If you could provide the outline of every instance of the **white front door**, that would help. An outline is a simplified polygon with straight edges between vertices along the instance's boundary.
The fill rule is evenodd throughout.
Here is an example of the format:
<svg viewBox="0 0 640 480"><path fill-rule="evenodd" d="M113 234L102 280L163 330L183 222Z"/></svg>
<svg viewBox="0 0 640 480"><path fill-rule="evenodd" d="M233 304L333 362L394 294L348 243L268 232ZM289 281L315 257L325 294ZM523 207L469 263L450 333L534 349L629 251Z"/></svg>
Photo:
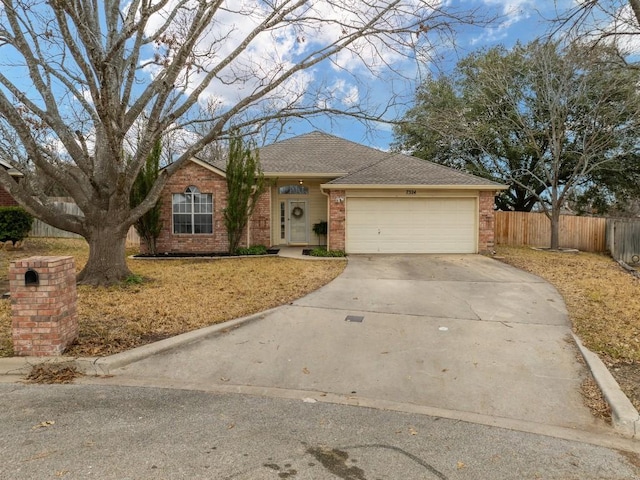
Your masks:
<svg viewBox="0 0 640 480"><path fill-rule="evenodd" d="M308 225L307 202L306 200L289 200L288 203L289 237L288 242L291 244L308 244Z"/></svg>

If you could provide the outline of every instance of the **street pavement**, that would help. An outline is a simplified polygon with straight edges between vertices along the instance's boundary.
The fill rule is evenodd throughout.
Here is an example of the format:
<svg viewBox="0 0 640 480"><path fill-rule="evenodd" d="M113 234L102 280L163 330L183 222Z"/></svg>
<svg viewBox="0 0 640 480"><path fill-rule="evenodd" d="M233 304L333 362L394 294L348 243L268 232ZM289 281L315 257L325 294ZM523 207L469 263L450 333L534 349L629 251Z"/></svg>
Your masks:
<svg viewBox="0 0 640 480"><path fill-rule="evenodd" d="M0 384L0 478L20 480L66 479L142 480L146 479L323 480L397 480L401 479L440 480L541 480L628 480L640 478L640 457L635 453L578 442L430 416L357 407L253 396L169 389L90 385L36 385Z"/></svg>

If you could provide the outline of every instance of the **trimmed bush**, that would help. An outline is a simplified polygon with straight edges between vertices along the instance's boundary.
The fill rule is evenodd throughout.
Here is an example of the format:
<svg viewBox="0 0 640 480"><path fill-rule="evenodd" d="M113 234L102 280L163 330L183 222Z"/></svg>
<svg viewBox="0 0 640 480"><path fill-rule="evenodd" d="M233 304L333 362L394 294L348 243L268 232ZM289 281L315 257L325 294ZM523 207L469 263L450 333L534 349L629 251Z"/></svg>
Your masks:
<svg viewBox="0 0 640 480"><path fill-rule="evenodd" d="M20 207L0 207L0 242L12 241L15 245L15 242L20 241L27 237L32 227L33 218L27 211Z"/></svg>
<svg viewBox="0 0 640 480"><path fill-rule="evenodd" d="M310 256L321 257L345 257L346 255L344 251L340 250L328 250L323 247L313 248L309 254Z"/></svg>
<svg viewBox="0 0 640 480"><path fill-rule="evenodd" d="M266 246L262 245L256 245L246 248L237 248L235 252L238 255L263 255L267 254L267 250Z"/></svg>

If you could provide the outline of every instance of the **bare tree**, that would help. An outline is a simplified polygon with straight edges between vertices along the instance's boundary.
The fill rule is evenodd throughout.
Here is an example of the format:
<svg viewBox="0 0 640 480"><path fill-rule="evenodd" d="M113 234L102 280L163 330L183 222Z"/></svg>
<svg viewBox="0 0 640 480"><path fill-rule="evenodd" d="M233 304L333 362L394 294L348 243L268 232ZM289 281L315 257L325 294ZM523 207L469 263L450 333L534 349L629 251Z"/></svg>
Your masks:
<svg viewBox="0 0 640 480"><path fill-rule="evenodd" d="M362 94L357 102L325 97L332 68L340 68L358 78L354 63L366 69L366 75L378 75L398 65L400 59L424 57L439 37L451 35L456 24L478 22L471 11L456 11L437 0L320 0L227 1L223 0L1 0L0 15L0 126L17 140L19 152L0 151L7 162L18 156L50 178L74 199L84 216L69 215L56 210L31 182L16 183L0 169L0 183L31 213L56 227L82 235L90 245L89 260L77 279L84 284L110 284L130 275L125 259L125 238L130 225L155 204L168 177L211 142L224 138L232 128L258 128L271 122L320 114L345 114L364 119L377 119L385 106L375 111ZM129 204L130 188L156 142L174 132L189 140L161 173L146 199L133 209ZM209 125L203 135L186 135L200 121ZM127 138L138 138L135 149L127 150ZM324 71L315 67L328 64ZM214 112L203 118L203 112Z"/></svg>
<svg viewBox="0 0 640 480"><path fill-rule="evenodd" d="M625 42L634 42L636 37L640 32L640 0L586 0L576 3L573 7L560 12L553 22L554 26L553 33L569 34L574 36L587 37L596 44L602 41L612 41L622 47Z"/></svg>

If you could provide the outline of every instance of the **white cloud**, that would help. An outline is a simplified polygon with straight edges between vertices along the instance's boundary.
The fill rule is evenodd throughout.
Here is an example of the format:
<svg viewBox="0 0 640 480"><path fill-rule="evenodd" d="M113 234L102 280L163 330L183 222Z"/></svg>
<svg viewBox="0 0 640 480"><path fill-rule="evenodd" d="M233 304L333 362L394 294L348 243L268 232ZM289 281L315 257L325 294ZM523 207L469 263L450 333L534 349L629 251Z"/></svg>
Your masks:
<svg viewBox="0 0 640 480"><path fill-rule="evenodd" d="M310 0L290 15L288 21L255 36L241 54L222 70L218 76L201 95L203 102L213 99L223 107L234 105L240 100L281 78L282 73L288 71L306 57L331 44L359 26L374 14L376 6L357 0L344 0L340 3L323 0ZM230 56L270 12L265 2L254 0L233 1L229 0L217 14L208 31L203 35L193 52L202 59L214 52L216 62ZM407 52L400 49L387 48L381 39L361 39L354 42L351 46L331 58L333 74L328 69L323 70L323 77L338 78L345 72L360 75L373 75L405 61ZM268 95L268 101L273 105L284 105L299 102L312 90L317 70L305 70L295 74ZM423 3L419 0L404 0L400 8L388 17L385 27L402 24L415 12L420 10ZM204 77L204 73L198 73L193 69L181 77L183 90L190 93ZM347 91L342 92L340 101L347 105L352 105L359 100L358 88L352 87ZM148 30L152 31L160 26L164 15L158 15ZM152 76L157 75L159 67L151 66L146 69ZM202 65L205 70L214 66L212 62Z"/></svg>
<svg viewBox="0 0 640 480"><path fill-rule="evenodd" d="M332 84L322 88L316 104L319 108L323 108L327 109L332 108L349 108L358 105L360 98L360 93L357 86L349 83L346 79L340 78L335 80Z"/></svg>
<svg viewBox="0 0 640 480"><path fill-rule="evenodd" d="M344 93L343 97L342 102L345 106L353 106L359 104L359 91L356 86L352 85L353 86L348 87Z"/></svg>
<svg viewBox="0 0 640 480"><path fill-rule="evenodd" d="M610 12L610 16L604 22L604 26L594 29L593 36L605 35L605 41L613 42L625 53L631 55L636 55L640 54L640 27L631 7L627 4L617 11Z"/></svg>
<svg viewBox="0 0 640 480"><path fill-rule="evenodd" d="M494 27L488 27L478 36L474 37L471 41L472 45L482 44L486 42L497 42L509 36L509 30L517 23L529 19L532 15L536 13L536 4L540 3L533 0L483 0L483 3L489 8L496 9L499 16L499 23Z"/></svg>
<svg viewBox="0 0 640 480"><path fill-rule="evenodd" d="M87 88L86 88L81 91L81 94L85 101L90 104L93 104L93 98L92 98L90 90Z"/></svg>

